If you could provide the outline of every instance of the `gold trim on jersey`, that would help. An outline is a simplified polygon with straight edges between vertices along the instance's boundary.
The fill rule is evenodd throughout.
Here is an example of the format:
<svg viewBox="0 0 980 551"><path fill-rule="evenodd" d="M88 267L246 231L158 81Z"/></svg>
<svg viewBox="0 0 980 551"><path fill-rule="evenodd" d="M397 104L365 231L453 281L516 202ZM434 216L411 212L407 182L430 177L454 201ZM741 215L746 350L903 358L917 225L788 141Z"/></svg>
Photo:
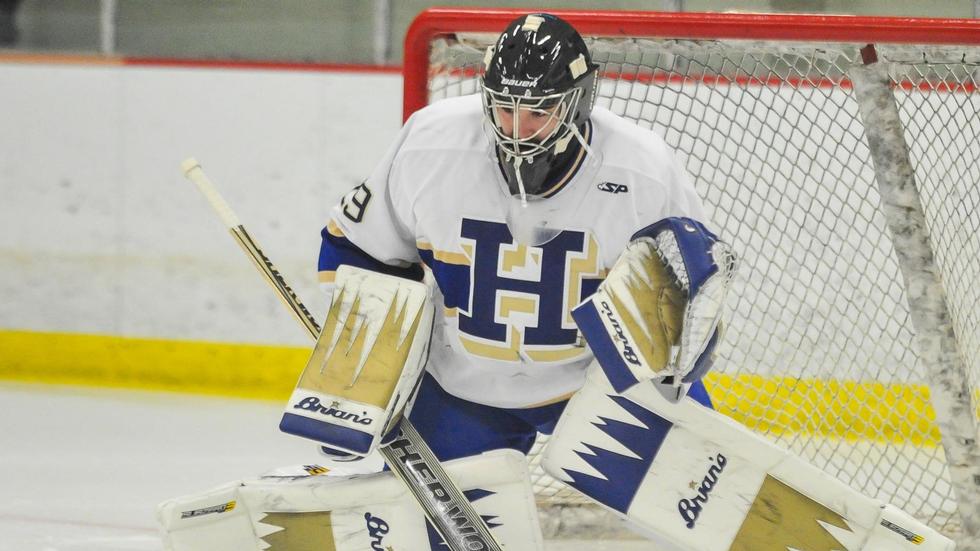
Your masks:
<svg viewBox="0 0 980 551"><path fill-rule="evenodd" d="M529 261L538 266L541 264L541 256L540 249L535 248L531 250L524 244L517 243L514 245L501 245L501 255L502 269L506 272L510 272L517 268L523 268L527 267ZM514 248L508 250L509 246Z"/></svg>
<svg viewBox="0 0 980 551"><path fill-rule="evenodd" d="M500 297L500 303L499 310L500 316L509 318L514 313L521 313L531 315L537 314L538 301L534 298L521 296L509 296L505 295Z"/></svg>
<svg viewBox="0 0 980 551"><path fill-rule="evenodd" d="M335 221L332 219L328 221L327 227L328 233L336 237L346 237L343 231Z"/></svg>
<svg viewBox="0 0 980 551"><path fill-rule="evenodd" d="M545 406L568 400L573 396L575 392L574 391L556 397L551 399L521 407L515 409L531 409Z"/></svg>
<svg viewBox="0 0 980 551"><path fill-rule="evenodd" d="M514 327L510 327L510 336L508 340L510 344L503 346L487 344L468 337L459 332L459 340L463 345L467 352L481 357L504 361L516 362L520 360L518 349L521 337L520 333Z"/></svg>
<svg viewBox="0 0 980 551"><path fill-rule="evenodd" d="M565 345L560 348L549 348L533 349L521 344L523 340L522 332L518 328L511 326L509 333L508 343L504 345L496 345L482 342L460 332L459 339L467 352L481 357L503 361L516 362L521 360L521 353L529 359L536 362L555 362L571 360L588 353L586 348L572 345Z"/></svg>
<svg viewBox="0 0 980 551"><path fill-rule="evenodd" d="M571 312L582 300L581 292L582 280L588 276L604 279L608 274L608 269L599 267L598 243L594 235L590 232L586 232L587 237L586 252L580 257L571 256L569 263L569 275L566 279L567 283L565 324L575 325Z"/></svg>
<svg viewBox="0 0 980 551"><path fill-rule="evenodd" d="M543 349L537 350L534 349L528 350L525 344L525 354L531 359L540 362L556 362L570 360L585 354L586 348L568 344L568 348L552 350Z"/></svg>
<svg viewBox="0 0 980 551"><path fill-rule="evenodd" d="M320 283L334 283L336 279L336 271L331 270L329 271L319 271L317 278Z"/></svg>
<svg viewBox="0 0 980 551"><path fill-rule="evenodd" d="M416 241L416 249L431 251L434 259L444 263L467 266L471 266L472 250L472 246L466 245L460 245L464 252L460 253L434 249L431 243L424 241Z"/></svg>

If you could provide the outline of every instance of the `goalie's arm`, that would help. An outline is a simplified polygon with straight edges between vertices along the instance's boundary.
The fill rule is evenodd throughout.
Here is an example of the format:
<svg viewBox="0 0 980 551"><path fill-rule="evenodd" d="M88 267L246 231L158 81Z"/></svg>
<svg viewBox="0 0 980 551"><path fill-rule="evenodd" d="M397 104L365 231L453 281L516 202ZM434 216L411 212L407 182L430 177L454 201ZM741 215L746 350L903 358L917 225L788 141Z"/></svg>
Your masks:
<svg viewBox="0 0 980 551"><path fill-rule="evenodd" d="M329 222L323 230L318 263L320 283L332 283L337 267L346 265L418 281L422 280L424 274L417 247L415 229L416 224L412 199L398 176L401 147L413 124L411 117L373 171L364 181L350 190L331 209Z"/></svg>
<svg viewBox="0 0 980 551"><path fill-rule="evenodd" d="M318 261L318 272L321 283L333 283L336 275L336 270L342 265L346 265L404 278L415 281L423 280L424 272L419 262L398 262L397 265L383 262L375 258L356 245L346 236L338 223L333 218L321 232L321 244Z"/></svg>
<svg viewBox="0 0 980 551"><path fill-rule="evenodd" d="M340 299L342 283L338 279L338 273L350 273L351 268L356 272L362 272L373 281L387 281L382 275L392 276L415 282L421 282L425 275L420 263L400 262L396 265L383 262L375 258L356 245L345 235L337 218L360 214L352 217L362 220L368 204L371 200L363 184L350 191L334 209L334 215L321 232L321 244L318 259L318 278L322 289L333 301ZM339 442L322 432L322 423L304 423L300 425L284 422L283 429L288 432L318 440L322 445L320 449L329 459L344 461L366 453L352 450L351 442ZM416 381L403 380L402 374L387 373L389 384L399 380L399 386L409 385L408 389L413 388ZM323 349L330 346L333 336L329 336L327 342L322 342L325 335L321 335L316 347ZM323 373L322 366L307 365L309 373ZM417 375L421 366L413 366L406 371ZM385 406L383 416L388 418L389 408ZM329 315L336 316L336 308L331 308ZM372 284L364 288L369 295ZM325 356L316 360L322 363L326 361ZM371 449L377 444L377 440L372 440ZM376 273L380 277L369 277L371 273ZM334 389L334 394L341 389Z"/></svg>
<svg viewBox="0 0 980 551"><path fill-rule="evenodd" d="M335 219L331 219L321 232L321 244L318 260L318 279L322 290L329 297L333 296L337 286L338 269L344 266L397 277L412 281L421 282L425 276L421 264L402 262L398 265L384 263L371 256L348 239ZM349 451L342 450L329 443L320 447L320 451L331 461L349 461L362 455L361 453L353 454ZM336 209L341 210L345 208L343 202ZM348 196L358 191L356 187Z"/></svg>

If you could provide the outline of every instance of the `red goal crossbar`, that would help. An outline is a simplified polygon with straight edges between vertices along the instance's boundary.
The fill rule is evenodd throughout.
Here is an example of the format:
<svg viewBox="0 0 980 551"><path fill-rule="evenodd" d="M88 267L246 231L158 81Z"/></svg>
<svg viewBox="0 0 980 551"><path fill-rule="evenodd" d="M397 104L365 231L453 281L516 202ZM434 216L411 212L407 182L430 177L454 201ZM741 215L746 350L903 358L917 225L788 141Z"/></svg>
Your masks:
<svg viewBox="0 0 980 551"><path fill-rule="evenodd" d="M980 44L980 20L894 17L866 17L839 15L709 13L573 10L553 10L549 12L566 20L584 35L613 37L825 41L909 44ZM420 13L409 27L404 44L404 90L403 119L428 103L428 68L431 42L439 36L464 32L500 32L510 21L528 11L524 10L491 8L430 8Z"/></svg>

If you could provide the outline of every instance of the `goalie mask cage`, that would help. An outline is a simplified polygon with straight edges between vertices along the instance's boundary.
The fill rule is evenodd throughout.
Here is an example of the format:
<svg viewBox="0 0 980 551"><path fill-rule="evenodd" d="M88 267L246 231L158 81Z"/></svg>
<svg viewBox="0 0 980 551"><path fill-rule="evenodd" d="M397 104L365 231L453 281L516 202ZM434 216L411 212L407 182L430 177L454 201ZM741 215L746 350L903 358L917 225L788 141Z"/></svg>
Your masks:
<svg viewBox="0 0 980 551"><path fill-rule="evenodd" d="M661 134L684 162L720 236L732 243L741 261L728 306L727 329L715 369L705 380L717 409L789 449L858 490L902 508L971 549L980 549L980 455L977 444L977 390L980 379L980 164L980 25L979 21L832 16L556 11L585 36L601 74L597 104ZM416 18L405 41L405 116L440 98L477 92L485 48L519 11L492 9L432 9ZM536 469L532 474L548 535L585 533L583 500Z"/></svg>

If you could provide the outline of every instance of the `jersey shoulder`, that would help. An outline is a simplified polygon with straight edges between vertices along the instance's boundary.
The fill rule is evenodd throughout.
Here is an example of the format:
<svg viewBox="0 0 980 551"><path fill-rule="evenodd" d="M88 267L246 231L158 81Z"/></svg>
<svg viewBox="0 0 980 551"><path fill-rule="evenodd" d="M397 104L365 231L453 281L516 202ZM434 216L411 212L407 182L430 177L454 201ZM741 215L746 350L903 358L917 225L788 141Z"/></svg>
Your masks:
<svg viewBox="0 0 980 551"><path fill-rule="evenodd" d="M600 150L604 165L650 176L654 179L660 179L656 176L669 171L675 162L675 153L659 134L651 130L643 128L603 107L597 106L593 110L592 121L596 128L596 147Z"/></svg>
<svg viewBox="0 0 980 551"><path fill-rule="evenodd" d="M414 113L406 123L406 135L402 148L403 152L422 150L459 150L463 149L482 150L486 148L487 140L483 128L483 113L480 95L469 95L440 100L425 107Z"/></svg>
<svg viewBox="0 0 980 551"><path fill-rule="evenodd" d="M628 190L639 223L643 226L667 216L686 216L704 221L703 208L687 174L674 150L654 131L642 128L604 108L597 108L594 113L593 122L596 128L594 146L602 157L600 177L605 188L600 189L608 192Z"/></svg>

